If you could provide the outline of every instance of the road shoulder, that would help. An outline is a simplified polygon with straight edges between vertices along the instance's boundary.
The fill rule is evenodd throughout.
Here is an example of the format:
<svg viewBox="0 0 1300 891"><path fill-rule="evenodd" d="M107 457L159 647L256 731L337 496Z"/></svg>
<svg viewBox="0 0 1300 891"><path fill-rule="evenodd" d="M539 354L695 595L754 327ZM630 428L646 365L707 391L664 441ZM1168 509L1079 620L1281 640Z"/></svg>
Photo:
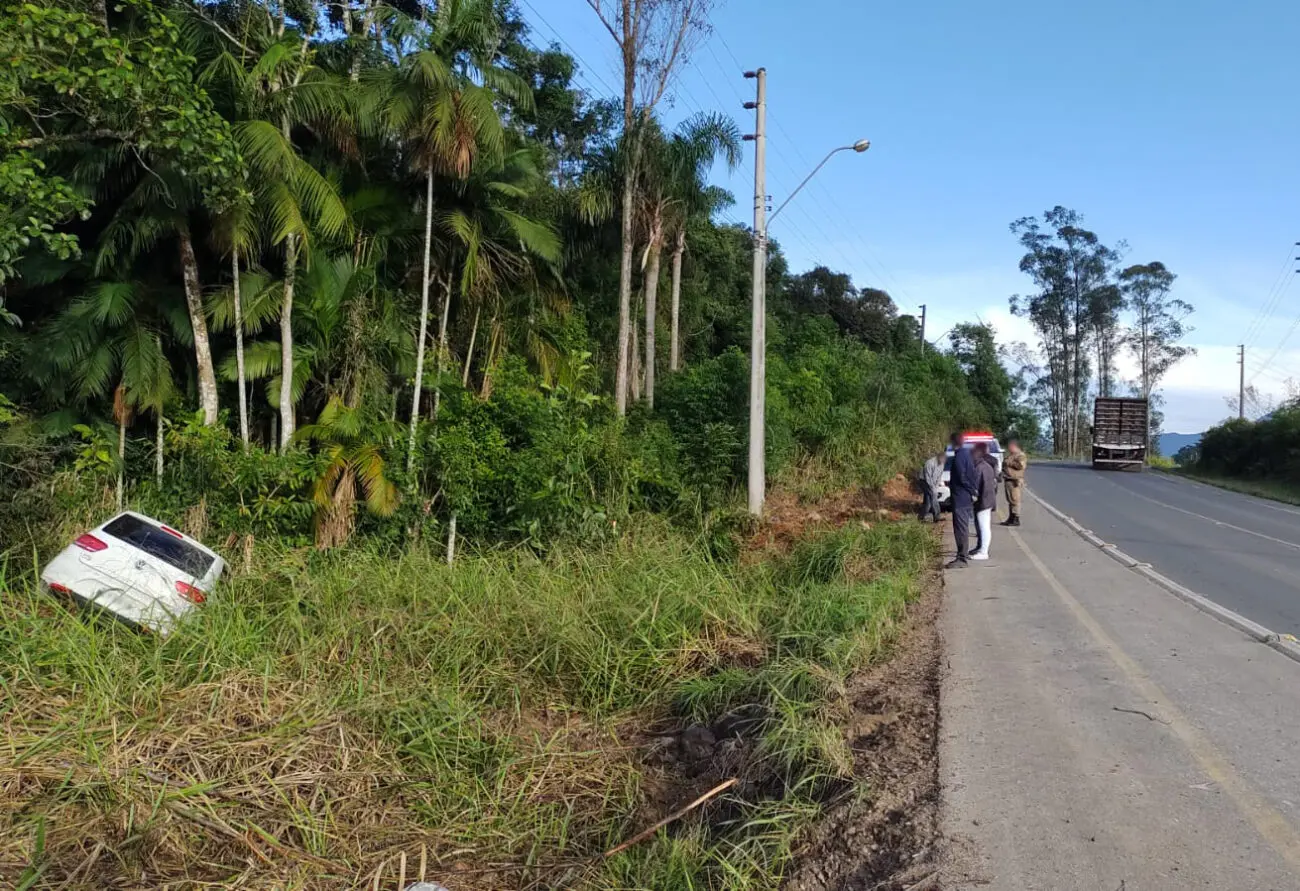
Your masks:
<svg viewBox="0 0 1300 891"><path fill-rule="evenodd" d="M1292 801L1300 801L1300 776L1276 770L1297 727L1289 718L1285 734L1264 731L1299 675L1294 664L1182 603L1109 559L1041 510L1027 510L1024 534L995 534L993 561L949 574L942 625L948 668L941 690L940 774L943 787L943 828L955 852L944 886L1020 889L1214 888L1253 889L1300 888L1300 833Z"/></svg>

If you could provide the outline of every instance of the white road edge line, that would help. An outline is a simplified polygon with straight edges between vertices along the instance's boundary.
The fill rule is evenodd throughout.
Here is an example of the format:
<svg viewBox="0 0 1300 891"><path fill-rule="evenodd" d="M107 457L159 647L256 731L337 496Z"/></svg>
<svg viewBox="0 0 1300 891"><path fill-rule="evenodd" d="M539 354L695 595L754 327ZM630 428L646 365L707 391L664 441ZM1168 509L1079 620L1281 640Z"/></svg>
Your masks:
<svg viewBox="0 0 1300 891"><path fill-rule="evenodd" d="M1284 637L1245 617L1191 590L1156 571L1149 564L1137 560L1114 545L1106 542L1027 487L1028 494L1050 514L1062 522L1083 539L1125 567L1192 606L1295 661L1300 663L1300 642L1289 635Z"/></svg>

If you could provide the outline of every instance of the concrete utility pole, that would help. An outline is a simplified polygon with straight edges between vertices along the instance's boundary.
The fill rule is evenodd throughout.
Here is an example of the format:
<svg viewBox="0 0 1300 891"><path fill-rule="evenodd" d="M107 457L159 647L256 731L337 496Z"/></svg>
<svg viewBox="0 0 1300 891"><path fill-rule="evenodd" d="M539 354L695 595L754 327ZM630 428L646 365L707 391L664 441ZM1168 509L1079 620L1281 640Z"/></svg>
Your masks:
<svg viewBox="0 0 1300 891"><path fill-rule="evenodd" d="M927 306L924 304L920 305L921 310L920 329L920 344L922 357L924 356L926 344L925 338L926 316Z"/></svg>
<svg viewBox="0 0 1300 891"><path fill-rule="evenodd" d="M763 67L743 75L757 80L756 102L745 103L745 108L755 110L755 132L744 139L755 142L754 205L754 240L751 327L751 356L748 479L748 510L752 516L762 516L765 497L765 320L766 210L765 173L766 129L765 122L766 100L766 72Z"/></svg>
<svg viewBox="0 0 1300 891"><path fill-rule="evenodd" d="M1239 419L1245 419L1245 360L1244 355L1245 345L1239 345L1239 367L1240 374L1239 381Z"/></svg>

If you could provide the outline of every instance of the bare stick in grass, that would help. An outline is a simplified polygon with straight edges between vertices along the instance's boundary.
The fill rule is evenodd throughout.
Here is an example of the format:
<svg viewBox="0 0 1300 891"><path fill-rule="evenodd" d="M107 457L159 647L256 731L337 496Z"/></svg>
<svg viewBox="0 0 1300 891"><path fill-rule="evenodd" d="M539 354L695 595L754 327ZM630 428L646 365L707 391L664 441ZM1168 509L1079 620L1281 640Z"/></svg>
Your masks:
<svg viewBox="0 0 1300 891"><path fill-rule="evenodd" d="M631 838L606 852L603 857L607 859L653 836L658 830L682 817L715 796L738 783L738 778L731 778L717 785L687 805L674 812Z"/></svg>

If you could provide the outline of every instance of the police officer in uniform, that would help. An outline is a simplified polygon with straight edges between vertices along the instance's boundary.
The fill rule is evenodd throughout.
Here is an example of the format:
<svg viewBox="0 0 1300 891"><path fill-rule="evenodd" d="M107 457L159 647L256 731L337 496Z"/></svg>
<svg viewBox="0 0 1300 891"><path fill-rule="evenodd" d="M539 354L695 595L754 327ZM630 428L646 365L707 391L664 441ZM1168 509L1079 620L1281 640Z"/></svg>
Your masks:
<svg viewBox="0 0 1300 891"><path fill-rule="evenodd" d="M1027 456L1016 440L1010 440L1007 447L1008 453L1004 459L1002 470L1009 513L1008 519L1001 524L1004 526L1020 526L1020 507L1025 475L1028 463Z"/></svg>

